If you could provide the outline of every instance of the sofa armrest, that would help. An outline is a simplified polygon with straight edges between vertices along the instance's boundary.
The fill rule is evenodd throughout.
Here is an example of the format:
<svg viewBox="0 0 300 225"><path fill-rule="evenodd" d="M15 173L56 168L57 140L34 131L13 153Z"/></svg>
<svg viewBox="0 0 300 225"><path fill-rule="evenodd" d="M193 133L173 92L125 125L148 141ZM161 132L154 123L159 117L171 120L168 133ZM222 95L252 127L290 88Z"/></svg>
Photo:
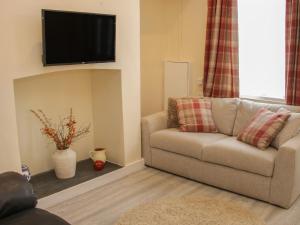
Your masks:
<svg viewBox="0 0 300 225"><path fill-rule="evenodd" d="M150 141L150 137L153 132L168 128L167 127L167 116L166 112L162 112L154 114L142 118L142 151L144 159L146 164L151 166L152 157L151 156Z"/></svg>
<svg viewBox="0 0 300 225"><path fill-rule="evenodd" d="M8 172L0 174L0 219L25 209L34 208L37 203L37 199L33 192L33 189L31 184L27 182L27 180L21 175L15 172Z"/></svg>
<svg viewBox="0 0 300 225"><path fill-rule="evenodd" d="M300 194L300 135L297 135L282 145L279 149L278 155L276 157L273 177L271 182L270 199L271 202L286 208L290 207Z"/></svg>

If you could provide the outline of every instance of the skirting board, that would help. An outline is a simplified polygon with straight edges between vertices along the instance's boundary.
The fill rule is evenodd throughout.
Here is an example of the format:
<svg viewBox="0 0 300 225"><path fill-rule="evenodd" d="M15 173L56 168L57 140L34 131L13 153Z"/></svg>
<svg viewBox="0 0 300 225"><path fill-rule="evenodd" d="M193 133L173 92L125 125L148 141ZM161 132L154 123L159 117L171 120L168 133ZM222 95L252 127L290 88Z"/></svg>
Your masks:
<svg viewBox="0 0 300 225"><path fill-rule="evenodd" d="M145 167L144 164L144 159L137 161L126 166L122 168L112 172L96 178L80 184L64 190L43 198L39 199L37 207L42 209L46 209L51 207L62 202L95 189L122 178L128 175L143 169Z"/></svg>

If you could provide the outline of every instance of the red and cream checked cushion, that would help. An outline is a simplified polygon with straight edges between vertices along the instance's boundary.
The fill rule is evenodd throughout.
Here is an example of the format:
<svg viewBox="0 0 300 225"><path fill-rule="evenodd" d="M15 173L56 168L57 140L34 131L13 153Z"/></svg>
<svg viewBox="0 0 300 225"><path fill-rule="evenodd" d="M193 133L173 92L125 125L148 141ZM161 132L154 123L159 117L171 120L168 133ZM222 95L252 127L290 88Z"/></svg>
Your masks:
<svg viewBox="0 0 300 225"><path fill-rule="evenodd" d="M248 125L239 133L237 138L238 140L255 146L261 149L266 149L270 144L283 127L286 121L290 117L290 112L284 109L280 109L275 113L268 110L269 109L262 108L255 114Z"/></svg>
<svg viewBox="0 0 300 225"><path fill-rule="evenodd" d="M176 102L178 118L180 129L181 131L186 132L206 132L208 133L213 132L217 132L216 126L213 119L212 114L211 108L212 106L211 101L207 99L197 99L193 98L189 99L185 98L179 98L181 99L176 99Z"/></svg>

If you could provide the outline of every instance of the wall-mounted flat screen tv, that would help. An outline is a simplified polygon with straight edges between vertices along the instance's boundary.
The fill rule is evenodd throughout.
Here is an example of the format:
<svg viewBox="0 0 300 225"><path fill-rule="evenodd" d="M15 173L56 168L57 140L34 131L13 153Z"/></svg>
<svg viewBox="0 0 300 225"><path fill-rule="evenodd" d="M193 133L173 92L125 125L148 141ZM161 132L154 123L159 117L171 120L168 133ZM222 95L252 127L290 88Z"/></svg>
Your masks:
<svg viewBox="0 0 300 225"><path fill-rule="evenodd" d="M79 64L91 63L110 62L115 62L116 17L115 15L94 14L92 13L71 12L52 10L42 10L43 38L43 62L44 66L56 65Z"/></svg>

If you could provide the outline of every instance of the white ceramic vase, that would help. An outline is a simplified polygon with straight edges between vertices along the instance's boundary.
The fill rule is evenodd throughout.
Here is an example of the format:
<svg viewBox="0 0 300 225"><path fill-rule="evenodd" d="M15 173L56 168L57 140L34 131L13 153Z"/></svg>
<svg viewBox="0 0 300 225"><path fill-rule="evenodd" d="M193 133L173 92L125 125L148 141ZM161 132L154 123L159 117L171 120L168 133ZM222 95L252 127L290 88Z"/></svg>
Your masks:
<svg viewBox="0 0 300 225"><path fill-rule="evenodd" d="M53 153L52 157L54 165L55 175L56 173L57 178L62 179L66 179L74 177L76 172L76 152L69 148L65 150L57 150Z"/></svg>

